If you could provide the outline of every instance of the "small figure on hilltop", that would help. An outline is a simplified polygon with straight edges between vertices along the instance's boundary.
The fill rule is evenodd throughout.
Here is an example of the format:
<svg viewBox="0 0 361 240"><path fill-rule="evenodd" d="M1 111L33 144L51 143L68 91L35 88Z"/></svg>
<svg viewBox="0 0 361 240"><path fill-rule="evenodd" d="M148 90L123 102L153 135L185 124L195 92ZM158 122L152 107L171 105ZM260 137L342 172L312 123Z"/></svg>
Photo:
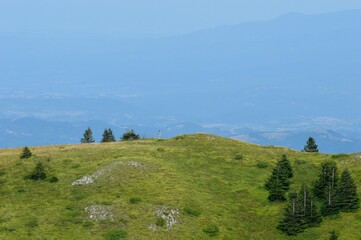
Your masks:
<svg viewBox="0 0 361 240"><path fill-rule="evenodd" d="M32 155L32 153L28 147L24 147L22 152L20 156L20 159L30 158Z"/></svg>
<svg viewBox="0 0 361 240"><path fill-rule="evenodd" d="M319 150L318 151L318 146L315 141L314 138L310 137L309 138L306 143L306 145L305 145L303 150L306 152L318 152Z"/></svg>

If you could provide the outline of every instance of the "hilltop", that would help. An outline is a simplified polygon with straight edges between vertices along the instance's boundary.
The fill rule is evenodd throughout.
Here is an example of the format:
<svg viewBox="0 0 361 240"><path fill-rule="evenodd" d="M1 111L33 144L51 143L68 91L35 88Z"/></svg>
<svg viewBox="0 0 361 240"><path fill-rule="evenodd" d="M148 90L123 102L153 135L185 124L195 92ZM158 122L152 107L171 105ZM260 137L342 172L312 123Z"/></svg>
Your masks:
<svg viewBox="0 0 361 240"><path fill-rule="evenodd" d="M293 151L286 148L256 145L207 134L195 134L193 135L182 135L169 139L146 139L135 141L102 144L66 145L31 147L34 156L25 160L18 159L22 149L0 149L0 239L75 239L117 239L110 237L127 235L127 239L327 239L331 230L336 229L340 234L340 239L360 239L361 211L353 213L343 213L338 217L325 218L320 227L309 229L295 237L286 237L275 228L281 217L285 203L270 203L267 199L268 194L263 185L279 157L286 153L295 172L291 188L298 189L302 183L310 183L316 178L321 163L326 160L336 160L340 173L345 167L349 169L361 194L361 154L348 154L331 155ZM23 179L39 162L43 163L49 177L56 176L59 182L39 181ZM218 235L211 237L204 232L210 233L215 229L219 229Z"/></svg>

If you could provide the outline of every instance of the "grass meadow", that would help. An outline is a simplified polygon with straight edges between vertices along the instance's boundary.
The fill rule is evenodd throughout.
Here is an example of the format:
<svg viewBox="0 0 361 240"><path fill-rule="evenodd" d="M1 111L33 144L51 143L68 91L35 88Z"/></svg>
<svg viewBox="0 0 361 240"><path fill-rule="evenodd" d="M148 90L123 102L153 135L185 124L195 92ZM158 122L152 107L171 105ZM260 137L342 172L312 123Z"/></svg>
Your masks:
<svg viewBox="0 0 361 240"><path fill-rule="evenodd" d="M267 199L268 193L264 188L264 184L276 162L283 154L287 154L295 171L291 187L296 190L304 183L311 184L317 177L320 165L323 161L332 159L336 161L340 172L345 168L349 168L361 194L361 154L351 154L329 155L318 153L305 153L280 147L255 145L207 134L179 135L171 139L149 139L99 144L89 144L30 147L34 157L27 159L19 159L22 149L0 149L0 239L70 239L84 240L95 239L226 239L247 239L264 240L292 239L296 240L315 239L328 239L330 231L335 229L340 235L340 240L361 239L361 210L353 213L343 213L335 217L324 218L320 227L307 229L296 237L285 236L275 228L281 217L285 203L270 203ZM47 179L38 182L23 178L40 162L46 167ZM92 183L81 183L85 176L91 177ZM49 181L53 177L57 177L59 181Z"/></svg>

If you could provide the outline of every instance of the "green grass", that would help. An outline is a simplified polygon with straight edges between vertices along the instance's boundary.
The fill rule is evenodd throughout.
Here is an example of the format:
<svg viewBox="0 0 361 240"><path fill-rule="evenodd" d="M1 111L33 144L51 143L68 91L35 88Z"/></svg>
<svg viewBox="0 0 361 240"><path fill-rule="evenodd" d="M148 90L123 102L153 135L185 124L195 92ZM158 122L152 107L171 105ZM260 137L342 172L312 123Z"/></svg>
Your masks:
<svg viewBox="0 0 361 240"><path fill-rule="evenodd" d="M303 183L311 183L317 176L319 165L326 160L337 160L339 172L348 167L361 193L361 160L358 154L344 155L329 155L294 151L284 148L259 146L206 134L180 136L166 140L148 139L136 141L85 145L67 145L29 148L34 155L28 159L19 159L22 149L0 149L0 239L160 239L303 239L328 239L329 231L336 230L340 235L340 239L360 239L361 219L361 211L353 213L342 213L339 217L325 218L320 227L308 229L303 233L295 237L286 237L275 227L282 216L283 203L271 203L267 201L267 193L263 185L281 154L287 154L295 171L292 187L296 189ZM48 179L37 181L24 179L34 168L38 162L44 164ZM178 222L168 229L165 223L161 223L160 208L168 217L174 209L174 218ZM85 176L93 176L102 172L92 184L72 186L72 182ZM87 207L104 210L108 216L104 219L93 219ZM102 213L94 213L99 217Z"/></svg>

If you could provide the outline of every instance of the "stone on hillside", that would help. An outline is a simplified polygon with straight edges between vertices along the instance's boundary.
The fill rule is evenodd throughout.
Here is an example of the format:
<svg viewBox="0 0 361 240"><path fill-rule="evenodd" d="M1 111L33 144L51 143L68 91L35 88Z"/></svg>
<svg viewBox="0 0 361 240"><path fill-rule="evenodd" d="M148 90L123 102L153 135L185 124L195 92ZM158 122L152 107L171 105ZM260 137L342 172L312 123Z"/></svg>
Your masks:
<svg viewBox="0 0 361 240"><path fill-rule="evenodd" d="M111 207L110 206L98 205L92 205L87 207L86 206L85 210L88 214L88 217L93 220L95 221L99 221L108 220L113 221L114 219L114 218Z"/></svg>
<svg viewBox="0 0 361 240"><path fill-rule="evenodd" d="M88 176L86 176L82 177L83 178L77 180L72 183L73 187L75 185L82 185L91 184L95 181L94 180L92 177Z"/></svg>

